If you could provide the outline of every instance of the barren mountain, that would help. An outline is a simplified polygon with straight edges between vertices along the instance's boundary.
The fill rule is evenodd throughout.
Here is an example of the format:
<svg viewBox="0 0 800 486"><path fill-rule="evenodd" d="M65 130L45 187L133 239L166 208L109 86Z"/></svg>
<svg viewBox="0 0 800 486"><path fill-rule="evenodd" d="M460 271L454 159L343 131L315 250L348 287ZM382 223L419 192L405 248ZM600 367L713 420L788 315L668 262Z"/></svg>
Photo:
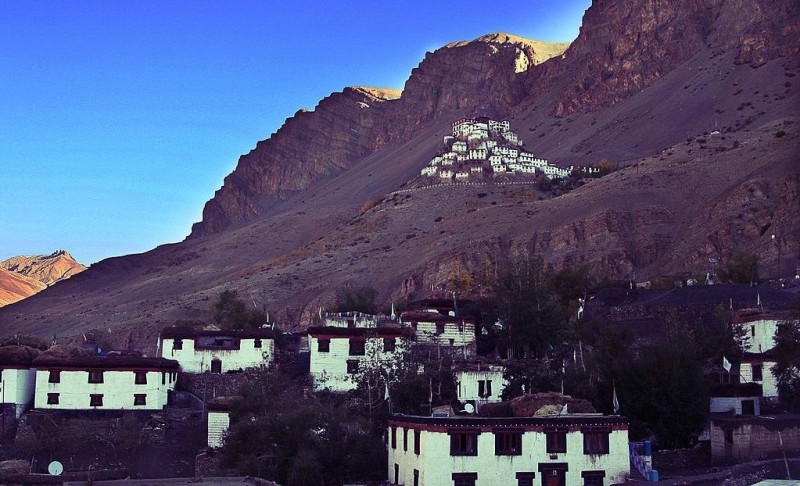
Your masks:
<svg viewBox="0 0 800 486"><path fill-rule="evenodd" d="M453 274L468 272L477 276L512 246L532 246L554 265L591 265L595 272L617 278L638 278L677 273L705 273L712 257L724 263L737 251L758 253L765 277L793 275L800 251L800 172L798 168L798 74L800 5L795 0L758 1L690 0L667 2L598 0L587 10L579 37L561 54L562 46L548 46L502 33L451 44L426 55L400 91L350 87L325 99L312 111L301 111L242 158L212 199L187 240L139 255L108 259L31 299L0 310L0 326L5 333L21 330L47 335L100 327L120 329L119 339L152 348L152 332L175 319L207 319L210 302L223 289L236 289L247 300L270 310L284 327L303 325L320 307L330 306L336 290L347 284L375 286L382 301L425 297L448 290ZM494 184L472 185L408 183L441 147L453 121L474 114L509 120L528 151L562 165L590 165L607 158L621 169L568 192L541 192L533 185Z"/></svg>
<svg viewBox="0 0 800 486"><path fill-rule="evenodd" d="M13 257L0 262L0 307L26 298L58 282L83 271L87 268L75 261L73 257L65 251L59 250L49 255L23 256Z"/></svg>

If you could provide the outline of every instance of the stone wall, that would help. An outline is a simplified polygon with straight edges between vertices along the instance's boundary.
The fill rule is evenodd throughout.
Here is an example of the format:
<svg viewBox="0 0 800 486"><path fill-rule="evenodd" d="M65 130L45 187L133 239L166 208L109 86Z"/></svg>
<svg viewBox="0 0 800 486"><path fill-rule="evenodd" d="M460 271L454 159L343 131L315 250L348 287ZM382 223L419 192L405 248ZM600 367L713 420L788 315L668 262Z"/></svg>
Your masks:
<svg viewBox="0 0 800 486"><path fill-rule="evenodd" d="M238 395L241 388L248 382L250 382L257 378L262 372L261 370L247 370L242 372L218 374L208 373L180 373L178 378L177 389L191 393L195 395L206 402L217 397Z"/></svg>

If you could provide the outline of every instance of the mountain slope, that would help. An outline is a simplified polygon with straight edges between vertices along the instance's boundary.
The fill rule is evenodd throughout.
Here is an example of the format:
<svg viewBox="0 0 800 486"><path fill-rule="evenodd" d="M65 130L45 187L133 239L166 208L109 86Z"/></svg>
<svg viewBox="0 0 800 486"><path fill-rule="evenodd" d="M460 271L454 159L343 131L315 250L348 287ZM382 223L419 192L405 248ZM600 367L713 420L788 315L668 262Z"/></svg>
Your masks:
<svg viewBox="0 0 800 486"><path fill-rule="evenodd" d="M381 300L422 297L448 290L451 275L465 270L477 275L510 247L531 245L555 265L588 264L609 277L642 279L669 272L705 273L710 256L725 261L736 251L758 252L767 277L793 272L800 249L800 181L797 168L798 108L796 2L786 2L786 10L771 19L734 10L722 1L661 3L655 11L643 0L618 8L614 2L597 1L586 13L580 35L564 53L539 64L529 42L496 34L469 43L454 43L428 55L412 73L402 93L350 87L322 101L314 112L300 113L239 161L186 241L138 255L109 259L33 298L0 310L0 325L5 332L23 329L46 335L96 327L122 328L121 339L150 344L156 328L177 319L207 319L210 302L221 290L234 288L246 299L273 312L284 326L303 325L319 307L332 303L336 289L348 284L375 286ZM445 186L408 190L406 185L440 148L455 119L478 114L507 119L531 152L565 166L609 159L624 168L566 194L542 193L530 185ZM605 68L615 73L603 80Z"/></svg>
<svg viewBox="0 0 800 486"><path fill-rule="evenodd" d="M86 268L75 260L70 254L63 250L59 250L49 255L23 256L13 257L0 262L0 307L26 298L50 286L85 270Z"/></svg>

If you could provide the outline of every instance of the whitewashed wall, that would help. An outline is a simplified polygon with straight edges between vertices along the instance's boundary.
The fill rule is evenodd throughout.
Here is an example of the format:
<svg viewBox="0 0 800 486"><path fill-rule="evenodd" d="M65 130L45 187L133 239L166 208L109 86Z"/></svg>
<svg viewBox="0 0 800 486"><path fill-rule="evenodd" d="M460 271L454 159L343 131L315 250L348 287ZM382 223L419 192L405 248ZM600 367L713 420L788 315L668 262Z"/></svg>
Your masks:
<svg viewBox="0 0 800 486"><path fill-rule="evenodd" d="M223 446L224 438L230 425L230 414L226 411L208 411L207 430L207 447L218 448Z"/></svg>
<svg viewBox="0 0 800 486"><path fill-rule="evenodd" d="M33 402L36 377L36 370L31 368L3 368L0 384L0 397L2 403L11 404L15 404L16 408L16 417L19 418L22 414Z"/></svg>
<svg viewBox="0 0 800 486"><path fill-rule="evenodd" d="M174 389L177 378L177 370L146 371L146 384L135 384L135 371L127 370L104 370L103 375L103 383L88 383L88 370L60 370L60 383L49 383L49 369L39 369L36 373L35 399L34 408L41 409L89 410L135 410L162 409L167 403L168 391ZM90 406L90 394L103 394L103 404L100 408ZM145 394L146 405L134 406L134 394ZM59 393L59 404L48 404L48 393Z"/></svg>
<svg viewBox="0 0 800 486"><path fill-rule="evenodd" d="M742 415L742 400L752 400L754 403L755 415L760 415L760 400L758 396L752 397L711 397L710 402L710 413L725 413L732 412L737 415Z"/></svg>
<svg viewBox="0 0 800 486"><path fill-rule="evenodd" d="M485 403L493 403L501 401L501 394L507 382L503 379L503 370L489 370L485 371L467 370L460 370L456 372L456 380L458 384L457 391L458 400L462 402L467 401L475 401L478 408ZM479 395L479 381L491 381L491 394L483 397Z"/></svg>
<svg viewBox="0 0 800 486"><path fill-rule="evenodd" d="M517 485L516 472L535 472L534 484L541 484L539 465L543 463L569 463L565 478L567 485L583 485L581 472L605 470L604 484L623 483L629 474L628 430L613 430L609 437L609 454L589 455L583 453L583 434L579 431L567 433L567 452L562 454L546 454L546 435L542 432L525 432L522 437L522 454L517 456L495 456L495 437L491 431L481 433L478 438L478 456L450 456L450 438L447 432L421 431L420 456L413 453L413 431L409 430L408 435L410 443L407 451L402 450L403 428L397 427L397 447L393 449L390 442L388 446L388 479L394 482L394 464L399 466L399 485L413 486L413 469L419 470L419 485L453 485L452 476L453 472L478 472L476 486Z"/></svg>
<svg viewBox="0 0 800 486"><path fill-rule="evenodd" d="M748 339L744 351L755 353L763 353L775 347L774 338L777 330L778 320L772 319L760 319L740 324Z"/></svg>
<svg viewBox="0 0 800 486"><path fill-rule="evenodd" d="M178 338L163 338L161 345L161 357L178 360L182 372L196 373L209 372L211 368L211 362L216 358L221 360L222 373L235 370L269 366L274 359L274 339L261 338L261 348L255 348L255 338L241 338L239 349L196 349L194 338L187 338L179 339L182 343L182 349L175 349L175 342Z"/></svg>
<svg viewBox="0 0 800 486"><path fill-rule="evenodd" d="M777 364L773 361L764 361L762 364L762 381L755 381L753 378L753 371L752 367L754 363L741 363L740 368L740 378L742 382L749 383L757 383L762 385L762 390L764 398L773 398L778 397L777 380L771 369Z"/></svg>
<svg viewBox="0 0 800 486"><path fill-rule="evenodd" d="M310 373L313 379L315 390L328 389L341 392L352 390L357 387L357 374L351 374L347 372L347 360L358 360L360 370L367 366L393 366L395 360L404 353L407 348L407 341L399 337L395 337L395 352L383 352L383 337L370 337L365 340L365 355L350 355L350 336L322 336L323 339L330 339L329 352L319 352L319 336L310 335L309 339L310 361Z"/></svg>

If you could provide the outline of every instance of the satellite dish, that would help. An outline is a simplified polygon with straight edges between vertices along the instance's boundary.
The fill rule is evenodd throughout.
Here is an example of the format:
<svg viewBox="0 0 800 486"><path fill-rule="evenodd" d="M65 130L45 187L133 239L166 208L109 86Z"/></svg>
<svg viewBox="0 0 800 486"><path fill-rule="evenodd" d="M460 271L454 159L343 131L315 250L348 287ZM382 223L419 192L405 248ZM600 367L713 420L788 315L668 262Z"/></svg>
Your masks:
<svg viewBox="0 0 800 486"><path fill-rule="evenodd" d="M50 475L57 476L61 475L64 469L62 464L58 461L53 461L49 464L48 469L48 471Z"/></svg>
<svg viewBox="0 0 800 486"><path fill-rule="evenodd" d="M466 403L464 406L464 411L468 413L468 414L472 414L475 412L475 408L473 404L471 403Z"/></svg>

